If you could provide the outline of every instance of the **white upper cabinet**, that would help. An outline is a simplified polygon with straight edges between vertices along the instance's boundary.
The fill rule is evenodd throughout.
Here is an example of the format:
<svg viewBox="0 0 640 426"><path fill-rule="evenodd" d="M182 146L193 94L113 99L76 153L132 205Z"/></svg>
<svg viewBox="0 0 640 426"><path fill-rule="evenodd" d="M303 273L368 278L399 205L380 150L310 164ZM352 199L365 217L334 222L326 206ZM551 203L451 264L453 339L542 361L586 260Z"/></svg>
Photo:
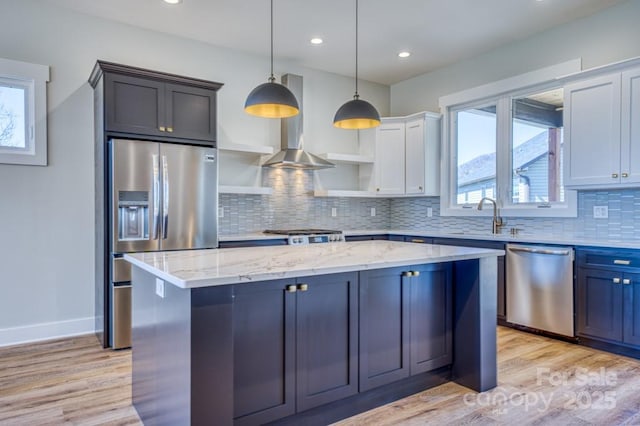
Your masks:
<svg viewBox="0 0 640 426"><path fill-rule="evenodd" d="M375 170L376 182L376 193L380 196L439 196L440 148L440 114L420 113L405 117L383 118L382 123L376 130L376 166Z"/></svg>
<svg viewBox="0 0 640 426"><path fill-rule="evenodd" d="M400 195L404 194L405 188L405 122L398 120L383 120L382 124L376 129L376 145L375 164L376 190L377 194L382 196L389 195Z"/></svg>
<svg viewBox="0 0 640 426"><path fill-rule="evenodd" d="M640 182L640 68L622 72L622 100L621 141L621 179L622 183L633 184L637 187Z"/></svg>
<svg viewBox="0 0 640 426"><path fill-rule="evenodd" d="M565 186L571 188L615 188L637 186L640 180L640 68L626 71L614 73L570 84L565 87L565 125L566 133Z"/></svg>

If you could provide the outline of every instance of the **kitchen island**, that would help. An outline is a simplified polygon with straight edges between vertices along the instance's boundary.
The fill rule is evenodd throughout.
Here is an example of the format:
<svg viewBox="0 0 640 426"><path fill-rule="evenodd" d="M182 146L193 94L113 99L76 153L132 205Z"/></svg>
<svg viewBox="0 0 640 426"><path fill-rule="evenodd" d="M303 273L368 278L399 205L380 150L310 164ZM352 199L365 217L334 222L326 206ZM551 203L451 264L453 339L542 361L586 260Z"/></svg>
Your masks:
<svg viewBox="0 0 640 426"><path fill-rule="evenodd" d="M497 250L384 241L365 241L344 243L130 254L124 257L133 264L133 358L132 369L133 403L145 424L261 424L273 422L284 424L325 424L452 380L478 392L496 387L496 258L505 252Z"/></svg>

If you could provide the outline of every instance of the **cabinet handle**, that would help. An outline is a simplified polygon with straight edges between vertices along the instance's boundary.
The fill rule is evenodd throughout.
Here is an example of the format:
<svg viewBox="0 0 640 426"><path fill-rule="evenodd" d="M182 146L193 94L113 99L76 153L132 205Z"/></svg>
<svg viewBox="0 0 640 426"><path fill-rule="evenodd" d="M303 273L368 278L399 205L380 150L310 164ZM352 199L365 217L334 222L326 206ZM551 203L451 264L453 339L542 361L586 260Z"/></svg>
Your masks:
<svg viewBox="0 0 640 426"><path fill-rule="evenodd" d="M420 271L413 271L412 274L412 276L416 277L420 276Z"/></svg>
<svg viewBox="0 0 640 426"><path fill-rule="evenodd" d="M286 287L286 291L290 293L295 293L297 290L297 286L295 285L287 285Z"/></svg>
<svg viewBox="0 0 640 426"><path fill-rule="evenodd" d="M164 132L165 132L166 128L163 126L159 126L159 131Z"/></svg>
<svg viewBox="0 0 640 426"><path fill-rule="evenodd" d="M380 190L380 188L376 188L376 191L379 192Z"/></svg>
<svg viewBox="0 0 640 426"><path fill-rule="evenodd" d="M631 280L629 279L623 279L623 284L625 285L629 285L631 284Z"/></svg>
<svg viewBox="0 0 640 426"><path fill-rule="evenodd" d="M167 132L171 133L173 132L173 128L171 127L167 127Z"/></svg>
<svg viewBox="0 0 640 426"><path fill-rule="evenodd" d="M419 190L422 191L423 189L423 187L421 186L419 186Z"/></svg>
<svg viewBox="0 0 640 426"><path fill-rule="evenodd" d="M620 284L621 280L620 278L613 278L613 283L616 284Z"/></svg>
<svg viewBox="0 0 640 426"><path fill-rule="evenodd" d="M411 271L406 271L402 273L402 276L406 277L410 277L413 276L413 272Z"/></svg>
<svg viewBox="0 0 640 426"><path fill-rule="evenodd" d="M628 178L629 174L628 176L628 173L622 173L622 178Z"/></svg>
<svg viewBox="0 0 640 426"><path fill-rule="evenodd" d="M298 290L303 291L301 292L306 292L308 289L308 284L302 284L298 285Z"/></svg>
<svg viewBox="0 0 640 426"><path fill-rule="evenodd" d="M632 261L628 260L615 259L613 262L614 264L619 265L630 265Z"/></svg>
<svg viewBox="0 0 640 426"><path fill-rule="evenodd" d="M612 173L612 178L618 178L618 174L616 173Z"/></svg>

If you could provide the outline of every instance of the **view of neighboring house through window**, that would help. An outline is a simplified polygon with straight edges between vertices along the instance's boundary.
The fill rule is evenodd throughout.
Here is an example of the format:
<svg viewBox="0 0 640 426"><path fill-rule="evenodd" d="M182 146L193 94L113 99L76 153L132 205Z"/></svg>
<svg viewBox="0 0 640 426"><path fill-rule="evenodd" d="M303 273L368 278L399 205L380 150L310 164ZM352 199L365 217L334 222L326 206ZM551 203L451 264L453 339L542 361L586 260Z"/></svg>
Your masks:
<svg viewBox="0 0 640 426"><path fill-rule="evenodd" d="M0 147L9 150L23 151L29 149L26 113L26 95L27 91L24 86L5 78L0 79Z"/></svg>
<svg viewBox="0 0 640 426"><path fill-rule="evenodd" d="M545 203L565 202L562 181L563 114L563 89L556 89L512 99L512 131L511 144L512 186L511 198L513 204L532 203L540 204Z"/></svg>
<svg viewBox="0 0 640 426"><path fill-rule="evenodd" d="M464 204L477 203L484 197L495 198L497 165L496 158L497 134L496 104L480 107L468 108L456 112L455 121L457 168L456 184L457 190L456 196L457 204Z"/></svg>

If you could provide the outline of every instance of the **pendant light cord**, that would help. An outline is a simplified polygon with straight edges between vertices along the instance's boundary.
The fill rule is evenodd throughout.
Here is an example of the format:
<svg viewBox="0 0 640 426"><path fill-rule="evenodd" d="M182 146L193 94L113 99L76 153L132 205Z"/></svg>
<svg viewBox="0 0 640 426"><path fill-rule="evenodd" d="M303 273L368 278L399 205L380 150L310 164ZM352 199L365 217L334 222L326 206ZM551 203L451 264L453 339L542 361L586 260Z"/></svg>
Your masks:
<svg viewBox="0 0 640 426"><path fill-rule="evenodd" d="M270 47L270 60L271 74L270 72L269 82L273 83L275 80L273 69L273 62L274 64L273 53L274 40L273 31L273 0L271 0L270 3L270 24L271 22L270 35L271 42Z"/></svg>
<svg viewBox="0 0 640 426"><path fill-rule="evenodd" d="M356 53L355 64L355 92L354 99L358 99L359 98L358 89L358 0L356 0L356 23L355 27L356 31L356 35L355 40L356 44L355 49Z"/></svg>

